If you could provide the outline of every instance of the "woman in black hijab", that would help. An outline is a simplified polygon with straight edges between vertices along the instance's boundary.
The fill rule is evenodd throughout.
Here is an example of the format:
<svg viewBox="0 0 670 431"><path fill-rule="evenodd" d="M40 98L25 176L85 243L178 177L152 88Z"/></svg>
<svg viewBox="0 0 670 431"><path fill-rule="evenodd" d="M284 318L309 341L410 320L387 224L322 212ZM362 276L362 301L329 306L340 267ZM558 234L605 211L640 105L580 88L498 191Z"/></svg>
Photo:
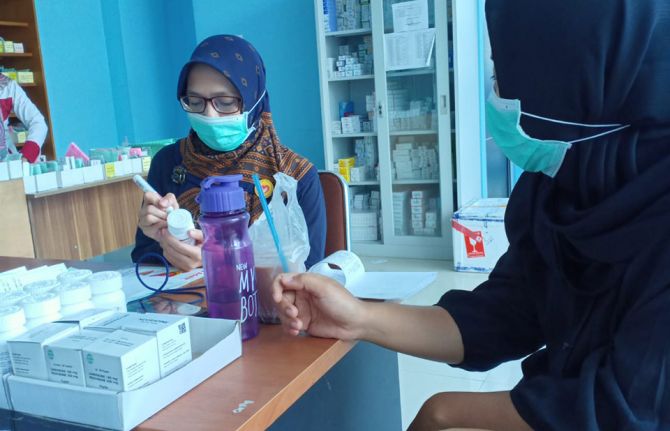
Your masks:
<svg viewBox="0 0 670 431"><path fill-rule="evenodd" d="M414 308L391 304L365 304L352 299L334 283L304 275L282 277L275 282L275 299L280 303L285 327L293 334L302 328L315 335L368 340L408 353L445 361L468 370L488 370L503 362L524 357L522 379L511 392L436 394L424 404L411 429L471 428L565 430L647 430L670 429L670 2L659 0L487 0L486 10L500 97L519 103L523 113L520 126L527 135L518 141L530 145L535 139L552 140L552 145L572 142L562 159L543 170L523 174L510 199L505 221L510 247L486 282L472 292L452 290L443 296L436 307ZM527 147L508 148L510 156L541 170L542 151L529 155ZM600 128L586 127L594 124L611 126Z"/></svg>

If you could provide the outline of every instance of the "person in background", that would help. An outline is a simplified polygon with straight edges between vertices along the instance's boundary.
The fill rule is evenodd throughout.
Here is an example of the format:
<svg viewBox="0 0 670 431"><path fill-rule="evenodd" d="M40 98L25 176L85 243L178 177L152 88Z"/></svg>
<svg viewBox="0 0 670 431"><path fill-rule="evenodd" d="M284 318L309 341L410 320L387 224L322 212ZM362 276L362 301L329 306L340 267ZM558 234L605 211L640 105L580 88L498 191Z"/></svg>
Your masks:
<svg viewBox="0 0 670 431"><path fill-rule="evenodd" d="M360 301L335 282L312 274L283 274L274 281L273 294L286 330L295 336L302 330L316 336L366 340L406 353L445 362L471 371L486 371L506 361L523 358L523 378L509 391L481 393L441 392L425 401L409 430L464 428L499 430L670 430L670 175L670 52L670 5L665 1L645 0L487 0L486 11L499 94L493 92L486 106L488 130L508 158L526 171L512 191L504 221L510 246L486 281L471 292L456 290L447 291L435 306L419 307Z"/></svg>
<svg viewBox="0 0 670 431"><path fill-rule="evenodd" d="M259 198L255 192L252 174L258 174L261 180L270 189L264 194L270 200L274 173L282 172L298 180L297 197L305 217L309 233L310 253L305 263L307 268L324 257L326 230L325 205L317 169L308 160L281 144L272 119L264 63L255 48L243 38L230 35L218 35L207 38L196 47L189 62L182 68L177 87L177 97L191 124L191 130L188 136L158 152L152 161L147 180L159 193L145 193L140 213L132 259L136 261L149 252L161 253L173 266L183 270L188 270L201 266L202 230L196 229L189 233L196 245L183 244L167 232L166 212L167 206L189 209L197 223L200 207L195 200L202 180L208 176L238 174L244 175L240 186L244 189L247 209L252 224L263 212Z"/></svg>
<svg viewBox="0 0 670 431"><path fill-rule="evenodd" d="M32 163L36 161L40 154L41 148L47 135L47 126L44 117L17 82L0 73L0 119L2 122L2 127L0 127L0 155L16 152L16 148L11 138L9 131L9 123L10 113L14 112L17 118L27 129L27 139L20 151L19 151L26 160Z"/></svg>

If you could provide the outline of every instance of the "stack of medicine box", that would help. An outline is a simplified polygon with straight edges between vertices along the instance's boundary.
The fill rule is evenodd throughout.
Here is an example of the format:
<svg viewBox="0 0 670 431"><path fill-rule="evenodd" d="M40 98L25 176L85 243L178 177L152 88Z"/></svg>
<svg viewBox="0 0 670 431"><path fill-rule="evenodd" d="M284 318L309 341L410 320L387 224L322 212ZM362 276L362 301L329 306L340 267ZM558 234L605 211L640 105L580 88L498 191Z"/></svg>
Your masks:
<svg viewBox="0 0 670 431"><path fill-rule="evenodd" d="M427 236L435 236L437 232L437 199L433 198L429 198L429 192L425 190L413 190L411 194L410 206L411 210L411 224L414 235Z"/></svg>
<svg viewBox="0 0 670 431"><path fill-rule="evenodd" d="M342 134L350 134L361 133L362 128L361 123L361 117L358 115L350 115L352 116L342 117L340 121L341 121Z"/></svg>
<svg viewBox="0 0 670 431"><path fill-rule="evenodd" d="M337 27L338 31L347 30L352 30L361 28L361 3L357 0L336 0Z"/></svg>
<svg viewBox="0 0 670 431"><path fill-rule="evenodd" d="M347 182L351 182L351 170L355 165L355 157L351 157L338 160L338 172Z"/></svg>
<svg viewBox="0 0 670 431"><path fill-rule="evenodd" d="M409 233L410 221L409 204L410 192L406 191L400 192L393 192L393 211L394 233L397 235L406 235Z"/></svg>
<svg viewBox="0 0 670 431"><path fill-rule="evenodd" d="M365 75L373 73L373 56L371 52L371 42L365 38L363 43L353 47L349 45L342 45L338 47L338 57L335 63L335 69L333 72L335 77L340 78Z"/></svg>
<svg viewBox="0 0 670 431"><path fill-rule="evenodd" d="M361 182L375 177L375 168L377 165L378 158L376 145L373 137L363 137L365 138L355 140L356 166L350 170L351 178L351 182Z"/></svg>
<svg viewBox="0 0 670 431"><path fill-rule="evenodd" d="M392 158L394 166L393 173L393 177L400 180L419 179L437 179L439 174L439 167L436 148L422 145L417 149L411 138L400 137L392 153Z"/></svg>
<svg viewBox="0 0 670 431"><path fill-rule="evenodd" d="M12 339L7 342L11 358L13 375L44 380L65 384L118 391L129 391L151 383L167 375L189 362L192 356L188 318L184 316L157 314L118 313L110 316L108 310L87 310L76 317L70 316L67 320L40 325Z"/></svg>
<svg viewBox="0 0 670 431"><path fill-rule="evenodd" d="M369 121L363 123L363 132L377 132L376 107L376 99L374 91L371 95L366 95L366 112L368 113L368 117Z"/></svg>

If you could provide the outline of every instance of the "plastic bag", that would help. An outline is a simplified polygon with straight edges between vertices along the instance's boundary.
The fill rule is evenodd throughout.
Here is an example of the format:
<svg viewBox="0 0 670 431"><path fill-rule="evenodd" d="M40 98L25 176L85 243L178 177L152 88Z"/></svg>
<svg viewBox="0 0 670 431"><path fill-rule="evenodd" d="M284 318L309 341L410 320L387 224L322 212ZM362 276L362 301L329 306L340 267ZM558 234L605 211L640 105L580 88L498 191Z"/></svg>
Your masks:
<svg viewBox="0 0 670 431"><path fill-rule="evenodd" d="M268 204L290 272L305 272L305 261L309 255L310 249L308 230L304 215L297 198L297 191L298 181L282 172L274 174L275 184L272 199ZM273 279L283 271L273 237L264 213L248 230L253 244L256 280L256 285L259 297L259 316L261 321L265 323L279 323L278 317L271 294L271 287Z"/></svg>

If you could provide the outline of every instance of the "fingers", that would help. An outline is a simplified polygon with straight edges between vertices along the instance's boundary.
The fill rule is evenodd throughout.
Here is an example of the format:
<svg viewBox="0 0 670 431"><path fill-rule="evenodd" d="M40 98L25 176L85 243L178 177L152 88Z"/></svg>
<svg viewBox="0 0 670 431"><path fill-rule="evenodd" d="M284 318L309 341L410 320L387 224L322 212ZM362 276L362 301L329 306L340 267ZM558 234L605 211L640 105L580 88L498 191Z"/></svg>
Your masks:
<svg viewBox="0 0 670 431"><path fill-rule="evenodd" d="M160 207L166 210L168 207L172 207L172 209L178 209L179 205L175 196L173 193L168 193L168 194L161 198L159 202Z"/></svg>
<svg viewBox="0 0 670 431"><path fill-rule="evenodd" d="M204 239L202 230L197 229L193 229L188 232L189 237L193 239L198 243L202 243Z"/></svg>
<svg viewBox="0 0 670 431"><path fill-rule="evenodd" d="M189 245L178 240L178 239L162 230L164 233L161 240L161 245L164 255L172 265L184 271L188 271L199 267L202 265L201 254L201 245Z"/></svg>

